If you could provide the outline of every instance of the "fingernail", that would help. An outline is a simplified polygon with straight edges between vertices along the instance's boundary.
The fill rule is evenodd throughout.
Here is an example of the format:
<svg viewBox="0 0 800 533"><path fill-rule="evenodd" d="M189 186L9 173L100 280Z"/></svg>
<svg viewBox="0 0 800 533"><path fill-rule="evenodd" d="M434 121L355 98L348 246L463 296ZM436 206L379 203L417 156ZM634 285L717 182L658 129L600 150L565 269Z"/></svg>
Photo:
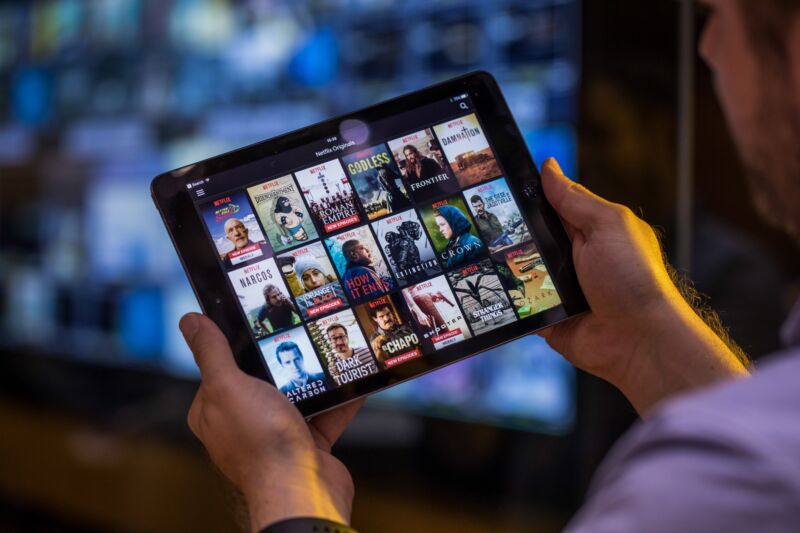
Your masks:
<svg viewBox="0 0 800 533"><path fill-rule="evenodd" d="M180 321L179 327L183 334L185 338L189 339L193 337L199 327L199 322L197 313L189 313L184 315Z"/></svg>
<svg viewBox="0 0 800 533"><path fill-rule="evenodd" d="M563 175L563 172L557 160L552 157L548 157L544 163L544 166L549 168L556 173Z"/></svg>

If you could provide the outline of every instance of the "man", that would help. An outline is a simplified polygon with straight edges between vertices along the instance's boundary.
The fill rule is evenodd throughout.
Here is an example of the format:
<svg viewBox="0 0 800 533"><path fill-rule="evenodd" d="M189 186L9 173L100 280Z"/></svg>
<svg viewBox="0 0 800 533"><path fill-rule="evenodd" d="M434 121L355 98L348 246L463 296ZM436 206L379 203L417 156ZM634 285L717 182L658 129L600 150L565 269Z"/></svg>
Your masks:
<svg viewBox="0 0 800 533"><path fill-rule="evenodd" d="M585 505L567 529L574 533L593 532L796 531L800 520L800 386L800 307L795 309L783 333L789 349L750 380L741 361L689 306L671 280L652 229L629 210L607 202L565 178L552 159L543 165L543 190L570 232L578 277L593 311L551 328L543 334L551 345L576 365L617 385L645 419L610 454L597 476ZM205 379L189 417L190 425L206 446L215 462L246 493L255 530L293 517L312 516L348 523L354 487L342 464L330 455L330 447L359 407L345 406L305 425L297 411L287 410L235 423L226 414L277 405L278 392L239 372L222 333L201 315L189 315L182 325ZM757 205L772 220L800 240L800 42L800 4L794 0L704 0L712 12L702 37L701 52L714 71L717 90L742 157L749 169ZM323 487L327 497L306 504L299 489L291 495L280 484L263 481L297 469L304 472L307 487ZM287 446L286 433L265 443L274 427L294 427L292 446ZM247 443L259 442L258 458L231 435L247 435ZM216 379L223 392L214 393L205 378ZM313 453L313 466L301 467ZM256 468L263 476L249 475Z"/></svg>
<svg viewBox="0 0 800 533"><path fill-rule="evenodd" d="M342 385L371 374L377 373L377 366L368 348L364 346L353 349L350 345L349 335L346 327L339 323L334 323L327 327L326 335L333 349L336 358L329 367L332 376L338 385Z"/></svg>
<svg viewBox="0 0 800 533"><path fill-rule="evenodd" d="M432 139L427 142L427 147L430 153L441 168L445 168L446 162L444 156L443 151L439 143Z"/></svg>
<svg viewBox="0 0 800 533"><path fill-rule="evenodd" d="M504 230L502 224L496 215L490 212L485 209L485 204L482 197L476 194L469 199L473 209L474 218L479 231L484 240L491 243L503 234Z"/></svg>
<svg viewBox="0 0 800 533"><path fill-rule="evenodd" d="M414 183L428 179L438 175L444 172L443 167L438 164L436 160L422 155L416 146L410 144L403 147L403 153L406 160L406 177L410 183Z"/></svg>
<svg viewBox="0 0 800 533"><path fill-rule="evenodd" d="M227 268L232 267L232 259L238 255L243 249L254 244L249 238L249 231L241 220L237 218L231 218L226 221L223 227L226 239L234 245L234 249L222 255L223 262ZM259 253L259 256L263 254Z"/></svg>
<svg viewBox="0 0 800 533"><path fill-rule="evenodd" d="M383 303L371 308L369 312L370 317L376 325L376 329L370 337L370 344L379 362L384 365L387 359L418 349L419 343L418 337L413 331L408 323L400 324L390 303Z"/></svg>
<svg viewBox="0 0 800 533"><path fill-rule="evenodd" d="M361 301L382 295L394 288L394 282L389 276L382 276L377 273L374 267L371 252L359 239L351 239L342 244L342 253L346 261L346 267L342 279L345 289L353 300Z"/></svg>
<svg viewBox="0 0 800 533"><path fill-rule="evenodd" d="M325 376L321 373L313 374L309 374L306 369L303 355L299 347L295 342L289 341L285 341L278 345L276 349L276 357L280 365L287 373L290 379L287 383L280 387L279 391L287 395L291 395L301 392L305 392L309 389L314 388L324 389Z"/></svg>
<svg viewBox="0 0 800 533"><path fill-rule="evenodd" d="M257 325L261 328L268 334L272 334L300 323L299 315L293 302L274 284L265 284L263 291L265 302L257 314Z"/></svg>
<svg viewBox="0 0 800 533"><path fill-rule="evenodd" d="M403 147L402 152L405 159L404 174L412 192L434 195L457 191L458 187L448 166L441 164L434 158L424 156L415 145L409 144Z"/></svg>
<svg viewBox="0 0 800 533"><path fill-rule="evenodd" d="M373 200L388 210L388 213L395 213L409 207L410 201L405 193L397 184L401 177L388 165L383 163L377 166L377 171L375 175L367 175L368 182L372 181L371 187L379 191Z"/></svg>

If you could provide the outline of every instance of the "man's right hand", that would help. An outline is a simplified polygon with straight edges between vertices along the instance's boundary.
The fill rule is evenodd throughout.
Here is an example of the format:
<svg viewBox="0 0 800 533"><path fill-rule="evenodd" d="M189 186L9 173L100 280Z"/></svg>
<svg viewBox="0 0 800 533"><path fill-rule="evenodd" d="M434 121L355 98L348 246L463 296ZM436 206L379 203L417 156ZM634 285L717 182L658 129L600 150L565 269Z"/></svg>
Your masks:
<svg viewBox="0 0 800 533"><path fill-rule="evenodd" d="M354 489L352 480L345 466L331 454L331 448L364 400L352 402L316 416L309 422L305 421L297 408L271 384L246 374L238 368L225 336L211 320L201 315L190 313L181 320L180 327L200 369L201 383L188 415L189 426L206 448L213 462L246 497L252 530L257 531L275 522L298 517L316 517L349 524Z"/></svg>
<svg viewBox="0 0 800 533"><path fill-rule="evenodd" d="M606 201L566 177L554 159L548 159L543 166L542 179L545 195L563 220L572 241L574 262L580 284L591 308L591 312L547 329L540 333L552 347L578 367L606 380L618 387L642 416L662 400L678 392L747 373L745 367L726 345L703 321L684 299L668 273L658 239L650 226L623 206Z"/></svg>

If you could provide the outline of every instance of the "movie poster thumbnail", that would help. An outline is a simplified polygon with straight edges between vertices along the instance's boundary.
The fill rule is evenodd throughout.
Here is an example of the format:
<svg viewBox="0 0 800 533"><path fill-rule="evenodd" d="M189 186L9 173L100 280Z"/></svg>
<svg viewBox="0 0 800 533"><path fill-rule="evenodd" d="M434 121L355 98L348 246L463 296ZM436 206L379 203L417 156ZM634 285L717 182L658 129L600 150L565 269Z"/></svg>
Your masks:
<svg viewBox="0 0 800 533"><path fill-rule="evenodd" d="M309 323L308 328L311 337L327 368L328 372L338 387L361 379L378 372L378 365L357 322L353 311L348 309Z"/></svg>
<svg viewBox="0 0 800 533"><path fill-rule="evenodd" d="M308 205L312 216L325 235L359 223L361 219L356 203L352 187L338 159L334 159L294 173L302 193Z"/></svg>
<svg viewBox="0 0 800 533"><path fill-rule="evenodd" d="M499 165L475 113L434 126L434 130L445 154L450 164L451 169L461 187L465 188L501 175Z"/></svg>
<svg viewBox="0 0 800 533"><path fill-rule="evenodd" d="M398 167L385 144L376 146L342 157L343 164L350 178L356 193L369 220L374 220L409 208L411 203Z"/></svg>
<svg viewBox="0 0 800 533"><path fill-rule="evenodd" d="M412 326L412 319L399 299L403 299L398 295L386 295L367 302L356 307L356 315L366 333L368 341L379 363L385 368L392 367L423 355L421 341L419 336Z"/></svg>
<svg viewBox="0 0 800 533"><path fill-rule="evenodd" d="M454 293L474 334L479 335L515 321L516 317L512 306L495 269L489 259L485 259L480 262L458 268L446 274Z"/></svg>
<svg viewBox="0 0 800 533"><path fill-rule="evenodd" d="M316 317L346 307L344 292L321 242L317 242L294 249L277 257L276 261L304 319Z"/></svg>
<svg viewBox="0 0 800 533"><path fill-rule="evenodd" d="M326 239L325 243L337 269L346 294L354 304L382 295L393 290L397 287L396 282L390 273L388 267L368 226L363 226Z"/></svg>
<svg viewBox="0 0 800 533"><path fill-rule="evenodd" d="M437 350L470 338L471 334L455 297L444 276L440 276L403 289L402 293L406 303L411 312L417 331L422 334L422 341L426 351Z"/></svg>
<svg viewBox="0 0 800 533"><path fill-rule="evenodd" d="M487 252L485 243L479 238L477 230L463 199L459 194L451 197L425 206L420 209L421 217L429 235L438 258L443 265L448 268L453 268L484 257Z"/></svg>
<svg viewBox="0 0 800 533"><path fill-rule="evenodd" d="M247 191L273 250L277 253L291 247L316 239L318 235L297 187L291 175L286 175L248 188Z"/></svg>
<svg viewBox="0 0 800 533"><path fill-rule="evenodd" d="M503 177L496 180L465 190L464 194L479 234L488 247L490 252L496 252L504 248L531 240L531 235L523 218L519 207L513 197L507 182Z"/></svg>
<svg viewBox="0 0 800 533"><path fill-rule="evenodd" d="M317 396L331 389L331 382L324 372L321 364L313 348L312 343L303 327L297 327L262 340L258 343L263 357L275 382L276 387L293 403Z"/></svg>
<svg viewBox="0 0 800 533"><path fill-rule="evenodd" d="M231 268L269 255L269 249L255 216L250 207L247 196L244 192L238 192L212 201L202 207L203 218L215 244L217 252L227 268Z"/></svg>
<svg viewBox="0 0 800 533"><path fill-rule="evenodd" d="M456 192L460 190L458 183L453 176L438 142L433 135L430 129L426 129L389 141L389 147L409 188L409 192L415 201L422 201L428 198Z"/></svg>
<svg viewBox="0 0 800 533"><path fill-rule="evenodd" d="M499 274L500 279L509 295L519 317L524 318L554 307L561 303L557 290L540 254L532 241L506 249L491 255Z"/></svg>
<svg viewBox="0 0 800 533"><path fill-rule="evenodd" d="M436 255L430 243L414 210L408 211L387 217L372 224L381 247L398 282L401 287L422 281L441 273L441 267L436 259Z"/></svg>
<svg viewBox="0 0 800 533"><path fill-rule="evenodd" d="M300 313L290 297L281 277L274 259L270 258L230 272L228 274L236 295L256 339L260 339L297 325L301 322Z"/></svg>

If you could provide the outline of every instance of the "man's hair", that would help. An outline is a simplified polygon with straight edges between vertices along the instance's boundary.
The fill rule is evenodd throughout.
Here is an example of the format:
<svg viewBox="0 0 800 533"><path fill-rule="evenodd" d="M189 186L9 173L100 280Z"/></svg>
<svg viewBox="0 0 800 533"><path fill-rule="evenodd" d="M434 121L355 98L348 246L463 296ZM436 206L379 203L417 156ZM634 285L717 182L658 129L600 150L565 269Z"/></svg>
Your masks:
<svg viewBox="0 0 800 533"><path fill-rule="evenodd" d="M330 331L334 330L335 329L340 329L344 330L346 335L349 337L346 327L339 323L334 323L332 324L326 328L326 335L329 335Z"/></svg>
<svg viewBox="0 0 800 533"><path fill-rule="evenodd" d="M283 352L294 351L297 355L297 356L303 359L303 355L299 347L295 342L291 341L283 341L276 349L276 357L280 365L283 366L284 363L281 359L279 354Z"/></svg>
<svg viewBox="0 0 800 533"><path fill-rule="evenodd" d="M470 202L473 204L480 202L481 203L485 203L482 198L482 197L476 194L470 198Z"/></svg>
<svg viewBox="0 0 800 533"><path fill-rule="evenodd" d="M796 0L737 0L743 16L749 35L755 48L765 53L766 59L778 64L772 66L784 66L789 59L788 44L788 34L800 13L800 3Z"/></svg>
<svg viewBox="0 0 800 533"><path fill-rule="evenodd" d="M227 234L227 230L230 224L231 227L237 223L243 225L246 231L247 229L242 220L237 218L232 218L230 219L229 219L224 223L223 228Z"/></svg>
<svg viewBox="0 0 800 533"><path fill-rule="evenodd" d="M377 315L378 311L386 309L387 310L393 315L394 315L394 313L392 307L387 303L383 303L375 307L370 309L369 311L369 315L374 319Z"/></svg>
<svg viewBox="0 0 800 533"><path fill-rule="evenodd" d="M410 144L403 146L403 153L404 153L409 150L413 152L414 153L421 155L419 150L418 150L416 146Z"/></svg>
<svg viewBox="0 0 800 533"><path fill-rule="evenodd" d="M361 242L357 239L351 239L347 241L342 245L342 252L346 259L349 259L350 255L354 252L356 248Z"/></svg>
<svg viewBox="0 0 800 533"><path fill-rule="evenodd" d="M262 294L265 296L272 290L276 288L276 286L272 284L267 284L263 287L262 292Z"/></svg>

